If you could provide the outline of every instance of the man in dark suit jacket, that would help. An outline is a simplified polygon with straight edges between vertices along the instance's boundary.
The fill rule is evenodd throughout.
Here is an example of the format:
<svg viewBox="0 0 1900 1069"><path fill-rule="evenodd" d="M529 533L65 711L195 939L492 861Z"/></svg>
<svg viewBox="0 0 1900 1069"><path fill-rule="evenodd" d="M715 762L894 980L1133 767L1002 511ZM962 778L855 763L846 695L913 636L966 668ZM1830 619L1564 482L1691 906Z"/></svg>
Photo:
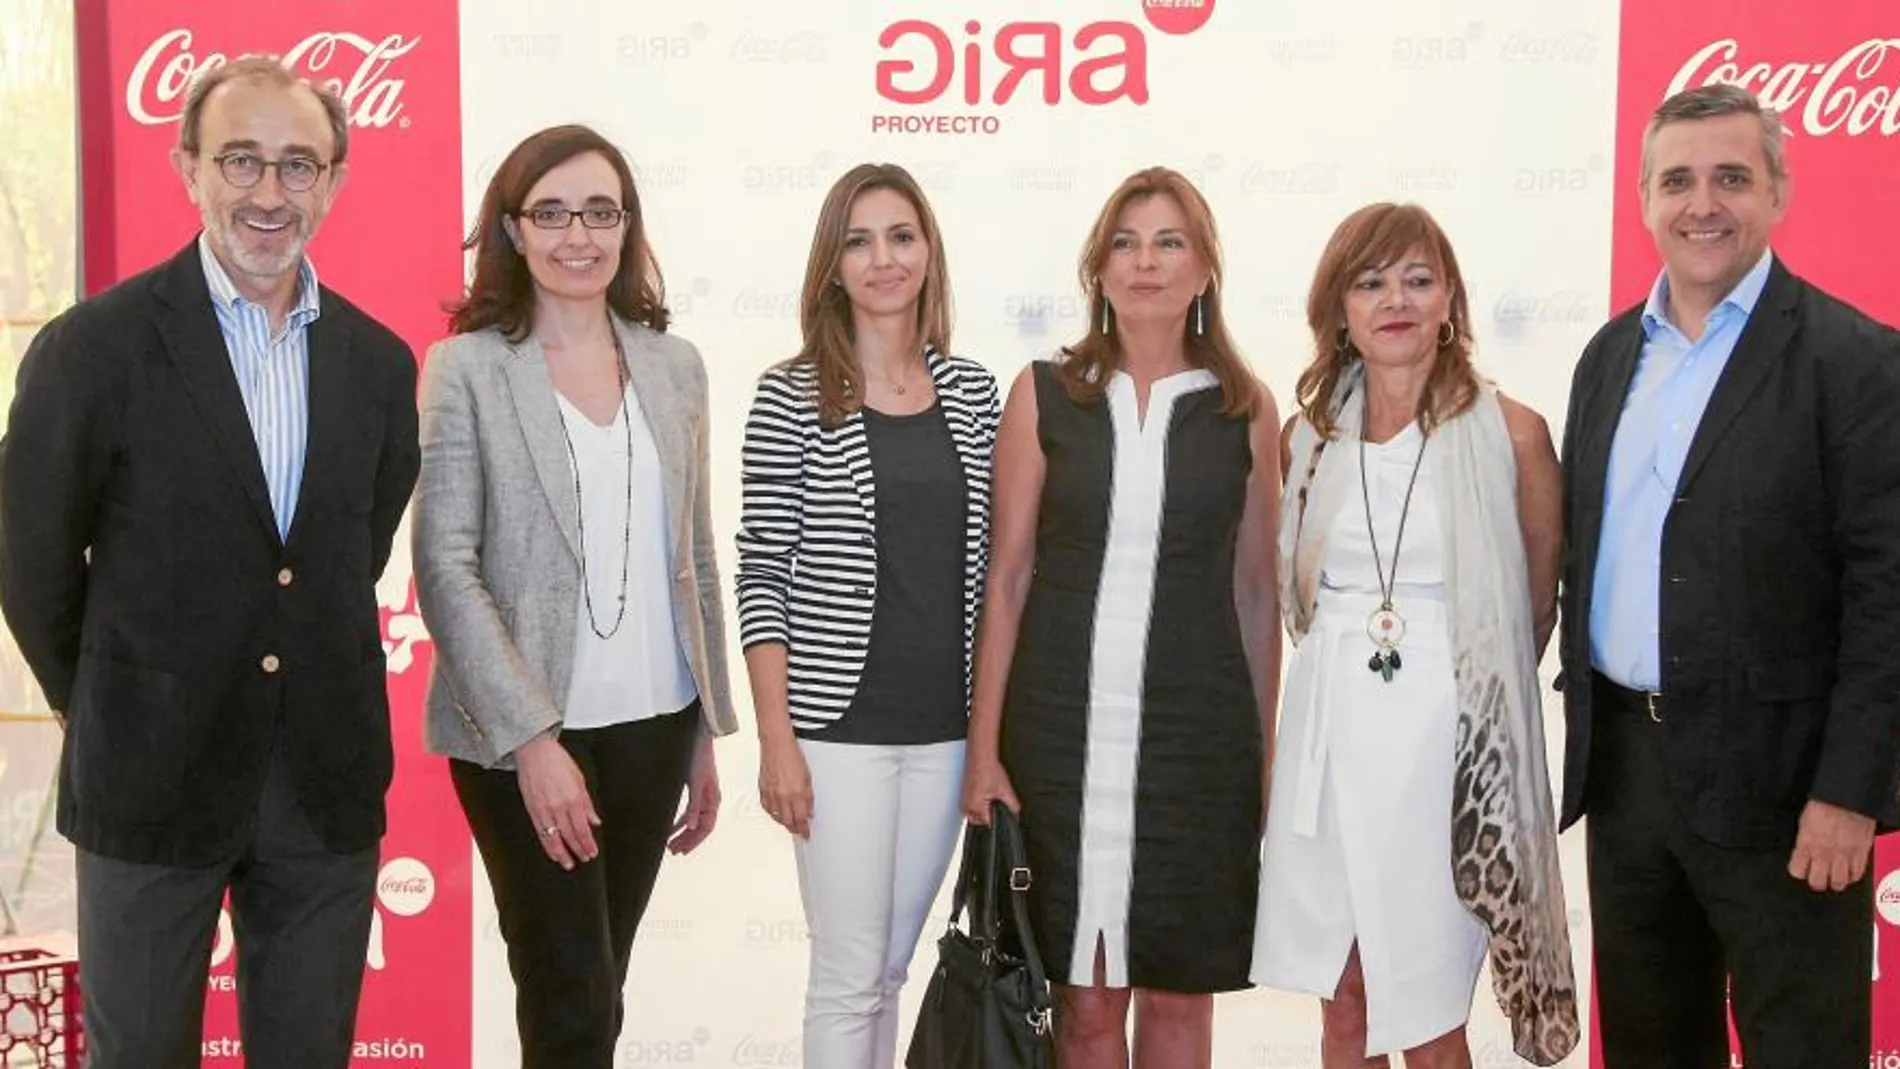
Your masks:
<svg viewBox="0 0 1900 1069"><path fill-rule="evenodd" d="M1844 1069L1869 1059L1873 836L1900 816L1900 336L1792 275L1767 249L1788 200L1779 118L1742 89L1714 85L1670 97L1651 118L1644 146L1642 207L1666 267L1647 304L1617 317L1590 342L1576 371L1564 444L1567 528L1561 638L1568 735L1563 823L1588 815L1588 860L1603 1057L1610 1069L1714 1069L1727 1066L1726 989L1748 1066Z"/></svg>
<svg viewBox="0 0 1900 1069"><path fill-rule="evenodd" d="M199 1065L206 970L224 893L230 891L238 953L240 1014L249 1064L274 1068L348 1065L392 763L380 622L374 588L418 471L413 354L399 338L319 283L302 251L345 180L347 131L342 103L261 57L237 61L204 76L189 95L173 163L204 218L204 233L174 259L78 305L46 326L24 357L0 461L0 607L49 702L65 723L57 826L76 844L81 971L91 1069L163 1069Z"/></svg>

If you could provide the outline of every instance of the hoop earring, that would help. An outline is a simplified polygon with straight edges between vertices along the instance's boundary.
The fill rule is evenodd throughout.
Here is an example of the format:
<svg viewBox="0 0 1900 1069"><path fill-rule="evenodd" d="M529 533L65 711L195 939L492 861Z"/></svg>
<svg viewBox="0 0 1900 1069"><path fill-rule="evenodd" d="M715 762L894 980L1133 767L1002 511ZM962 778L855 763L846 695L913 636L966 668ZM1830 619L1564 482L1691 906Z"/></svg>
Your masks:
<svg viewBox="0 0 1900 1069"><path fill-rule="evenodd" d="M1457 331L1451 320L1448 319L1441 324L1441 329L1439 333L1439 346L1442 348L1451 346L1457 338Z"/></svg>
<svg viewBox="0 0 1900 1069"><path fill-rule="evenodd" d="M1203 295L1197 294L1195 301L1195 320L1194 333L1198 336L1205 336L1204 305Z"/></svg>
<svg viewBox="0 0 1900 1069"><path fill-rule="evenodd" d="M1351 350L1351 345L1348 328L1342 326L1339 330L1337 339L1334 344L1333 348L1336 353L1345 353Z"/></svg>

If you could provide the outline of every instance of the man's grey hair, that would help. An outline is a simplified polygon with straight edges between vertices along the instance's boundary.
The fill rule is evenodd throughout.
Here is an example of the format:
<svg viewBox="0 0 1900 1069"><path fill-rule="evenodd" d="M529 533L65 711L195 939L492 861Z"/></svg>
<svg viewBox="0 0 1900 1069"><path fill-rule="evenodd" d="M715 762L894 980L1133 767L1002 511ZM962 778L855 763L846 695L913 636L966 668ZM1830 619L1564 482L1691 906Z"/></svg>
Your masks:
<svg viewBox="0 0 1900 1069"><path fill-rule="evenodd" d="M1763 105L1754 93L1740 86L1718 83L1681 91L1665 99L1651 116L1644 135L1642 155L1641 184L1646 190L1652 177L1653 142L1661 128L1675 123L1699 121L1739 114L1753 116L1759 124L1762 148L1767 164L1771 189L1777 189L1787 177L1783 124L1779 110Z"/></svg>
<svg viewBox="0 0 1900 1069"><path fill-rule="evenodd" d="M304 87L314 94L325 113L332 132L333 148L330 163L341 163L346 160L349 140L347 110L339 95L327 86L304 82L272 56L254 55L244 57L215 67L195 78L189 88L182 116L178 146L183 152L194 156L199 153L203 111L212 92L225 83L242 79L258 79L280 88Z"/></svg>

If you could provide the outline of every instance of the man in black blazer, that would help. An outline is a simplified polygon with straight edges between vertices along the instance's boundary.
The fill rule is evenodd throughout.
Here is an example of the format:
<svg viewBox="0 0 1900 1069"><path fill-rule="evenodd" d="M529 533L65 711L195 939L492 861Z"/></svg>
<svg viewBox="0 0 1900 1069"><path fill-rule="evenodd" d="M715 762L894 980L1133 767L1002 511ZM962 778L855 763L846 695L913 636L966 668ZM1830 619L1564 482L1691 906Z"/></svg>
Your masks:
<svg viewBox="0 0 1900 1069"><path fill-rule="evenodd" d="M24 357L0 459L0 608L65 731L57 826L76 846L82 984L90 1069L165 1069L199 1065L205 977L222 898L229 889L238 951L240 1014L248 1064L278 1068L347 1066L365 957L392 755L375 585L418 471L413 352L391 332L318 283L303 250L346 178L347 127L341 102L264 58L238 60L204 76L190 91L173 162L204 219L204 233L174 259L76 306L46 326Z"/></svg>
<svg viewBox="0 0 1900 1069"><path fill-rule="evenodd" d="M1647 304L1613 319L1588 345L1576 370L1564 442L1567 523L1561 640L1568 733L1563 824L1587 814L1589 875L1603 1056L1609 1069L1714 1069L1728 1066L1725 990L1750 1069L1846 1069L1869 1060L1873 836L1900 820L1900 335L1792 275L1767 249L1789 197L1779 118L1737 87L1710 86L1671 96L1651 118L1644 144L1642 210L1666 266Z"/></svg>

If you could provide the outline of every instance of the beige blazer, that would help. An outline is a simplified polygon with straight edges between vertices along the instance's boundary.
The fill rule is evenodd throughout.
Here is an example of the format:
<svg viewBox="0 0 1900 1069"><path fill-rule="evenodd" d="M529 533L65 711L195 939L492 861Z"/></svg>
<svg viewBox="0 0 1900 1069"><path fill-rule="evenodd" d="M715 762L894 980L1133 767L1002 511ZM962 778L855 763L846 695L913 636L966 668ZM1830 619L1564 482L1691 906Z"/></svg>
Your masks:
<svg viewBox="0 0 1900 1069"><path fill-rule="evenodd" d="M436 647L426 706L425 743L430 752L493 767L511 767L515 748L561 723L570 677L581 572L577 504L557 401L540 346L531 339L515 344L492 329L449 338L432 347L424 364L420 401L422 466L412 520L413 555L419 605ZM615 318L633 388L650 425L664 472L664 494L672 535L673 615L700 699L705 731L718 736L737 730L728 681L724 615L709 504L706 376L700 355L690 342Z"/></svg>

